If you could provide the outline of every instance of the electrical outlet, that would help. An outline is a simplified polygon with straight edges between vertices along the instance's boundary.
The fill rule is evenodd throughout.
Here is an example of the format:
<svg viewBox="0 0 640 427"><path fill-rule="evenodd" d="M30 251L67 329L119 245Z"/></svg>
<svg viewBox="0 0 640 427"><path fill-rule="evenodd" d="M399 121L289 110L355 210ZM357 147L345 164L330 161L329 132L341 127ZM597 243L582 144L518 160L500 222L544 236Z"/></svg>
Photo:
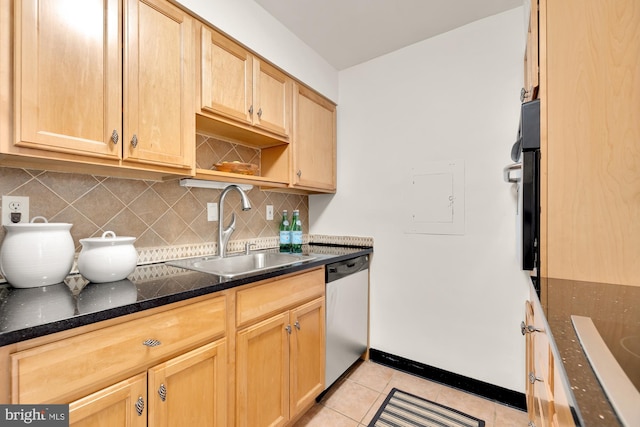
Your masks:
<svg viewBox="0 0 640 427"><path fill-rule="evenodd" d="M218 204L216 203L207 203L207 221L218 221Z"/></svg>
<svg viewBox="0 0 640 427"><path fill-rule="evenodd" d="M266 220L271 221L274 219L274 212L273 205L266 205Z"/></svg>
<svg viewBox="0 0 640 427"><path fill-rule="evenodd" d="M19 196L6 196L2 195L2 225L6 225L16 223L29 223L29 197Z"/></svg>

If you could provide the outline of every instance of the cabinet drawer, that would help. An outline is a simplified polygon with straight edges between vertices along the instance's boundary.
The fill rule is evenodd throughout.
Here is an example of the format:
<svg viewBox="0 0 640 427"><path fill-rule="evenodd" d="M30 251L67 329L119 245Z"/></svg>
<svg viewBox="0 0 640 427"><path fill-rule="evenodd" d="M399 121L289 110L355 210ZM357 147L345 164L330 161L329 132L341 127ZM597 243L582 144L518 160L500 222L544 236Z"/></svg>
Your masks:
<svg viewBox="0 0 640 427"><path fill-rule="evenodd" d="M324 268L319 268L309 272L284 278L246 289L237 292L237 305L236 324L237 328L245 326L249 323L265 318L275 313L323 295L325 290L324 277Z"/></svg>
<svg viewBox="0 0 640 427"><path fill-rule="evenodd" d="M108 327L12 354L11 358L12 372L12 403L65 403L74 398L88 394L115 382L185 350L223 335L225 331L225 297L217 297ZM156 342L144 344L148 340L156 340Z"/></svg>

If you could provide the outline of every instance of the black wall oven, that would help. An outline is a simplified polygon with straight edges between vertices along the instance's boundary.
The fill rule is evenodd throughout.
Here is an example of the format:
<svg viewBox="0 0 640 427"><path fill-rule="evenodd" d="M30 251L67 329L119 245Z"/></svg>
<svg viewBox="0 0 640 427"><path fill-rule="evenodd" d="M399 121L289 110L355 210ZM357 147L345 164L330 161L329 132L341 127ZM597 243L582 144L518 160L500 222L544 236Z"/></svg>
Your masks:
<svg viewBox="0 0 640 427"><path fill-rule="evenodd" d="M531 271L531 275L536 279L538 278L540 269L540 252L539 248L540 238L540 100L534 100L522 104L517 142L512 146L511 157L515 164L505 167L505 180L517 184L518 190L518 250L521 254L521 265L523 270ZM537 290L537 280L534 281ZM519 173L511 173L519 170Z"/></svg>

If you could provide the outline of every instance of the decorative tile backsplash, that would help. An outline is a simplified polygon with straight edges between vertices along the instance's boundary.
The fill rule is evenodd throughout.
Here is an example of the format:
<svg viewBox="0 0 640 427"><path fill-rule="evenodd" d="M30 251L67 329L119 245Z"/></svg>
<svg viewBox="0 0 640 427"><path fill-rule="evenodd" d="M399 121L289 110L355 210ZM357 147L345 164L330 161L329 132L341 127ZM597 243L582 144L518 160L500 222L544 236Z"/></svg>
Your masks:
<svg viewBox="0 0 640 427"><path fill-rule="evenodd" d="M207 222L207 202L218 202L221 190L181 187L178 180L159 182L37 170L0 167L0 195L29 196L29 217L43 216L50 222L65 222L73 224L71 232L78 253L81 249L80 238L101 236L104 231L111 230L120 236L133 236L137 238L135 246L140 252L147 247L152 251L174 251L176 247L210 246L214 249L217 242L217 222ZM230 223L232 213L236 213L236 230L232 236L232 246L238 241L269 238L276 244L281 213L285 208L291 213L295 208L300 210L304 234L308 233L308 197L304 195L262 191L255 187L247 193L252 205L251 211L241 211L240 206L240 196L234 192L228 194L225 200L225 224ZM266 221L266 205L274 205L274 221ZM0 240L5 237L5 229L0 227ZM244 149L226 147L228 153ZM151 261L152 256L144 256L142 260ZM198 141L203 142L208 138L199 136ZM241 156L242 160L252 160Z"/></svg>

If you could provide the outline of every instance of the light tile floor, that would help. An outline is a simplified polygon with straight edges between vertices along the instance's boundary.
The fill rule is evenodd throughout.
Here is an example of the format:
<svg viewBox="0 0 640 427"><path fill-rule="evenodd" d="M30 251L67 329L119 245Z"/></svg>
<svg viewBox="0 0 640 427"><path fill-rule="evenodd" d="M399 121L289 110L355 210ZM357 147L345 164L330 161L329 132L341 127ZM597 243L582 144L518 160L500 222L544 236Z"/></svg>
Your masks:
<svg viewBox="0 0 640 427"><path fill-rule="evenodd" d="M527 413L435 382L423 379L370 361L360 361L346 374L332 386L320 402L315 404L293 427L356 427L367 426L393 387L458 410L485 421L485 427L526 427L528 423Z"/></svg>

